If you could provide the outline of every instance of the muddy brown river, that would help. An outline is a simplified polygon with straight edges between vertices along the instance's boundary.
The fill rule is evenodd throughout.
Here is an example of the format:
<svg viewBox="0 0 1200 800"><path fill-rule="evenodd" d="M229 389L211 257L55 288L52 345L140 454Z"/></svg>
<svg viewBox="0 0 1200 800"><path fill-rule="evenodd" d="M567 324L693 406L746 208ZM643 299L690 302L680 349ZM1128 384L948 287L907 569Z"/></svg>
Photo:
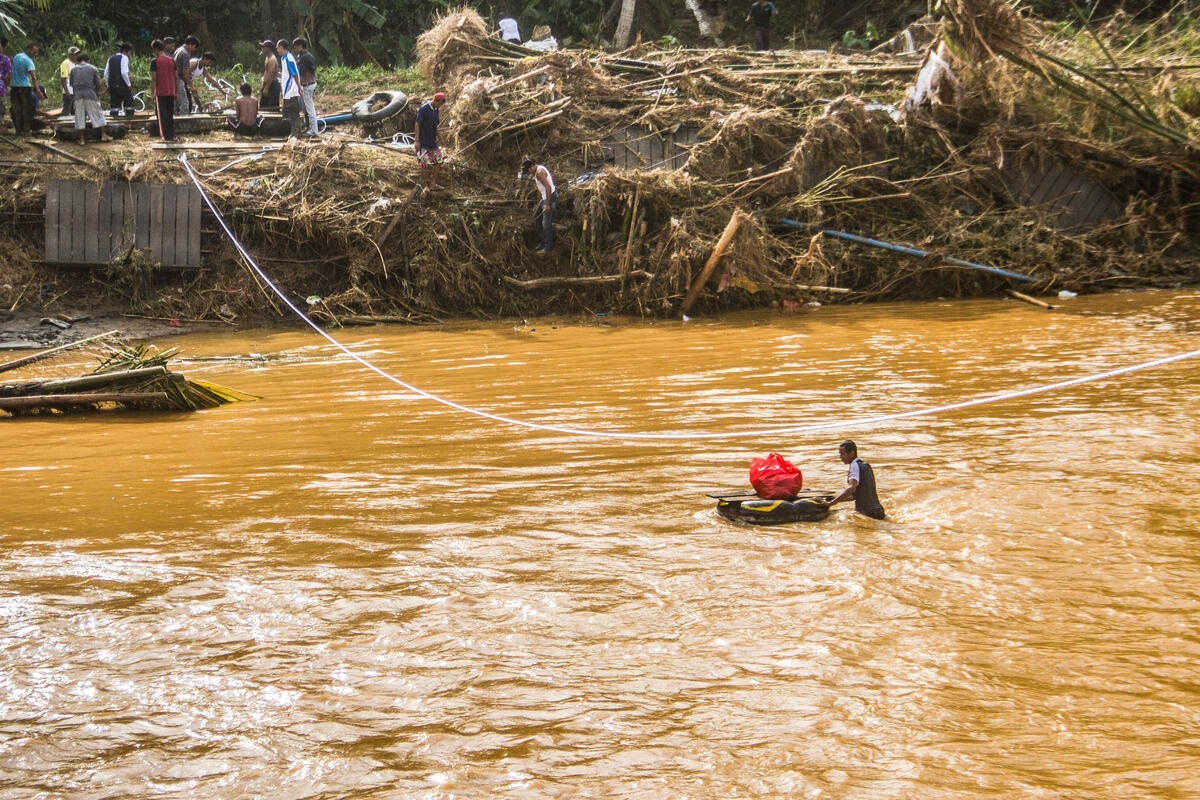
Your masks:
<svg viewBox="0 0 1200 800"><path fill-rule="evenodd" d="M650 443L591 439L526 430L457 413L384 382L306 331L213 332L170 340L185 350L181 371L261 395L264 400L188 415L91 414L51 420L0 420L4 521L0 537L0 798L921 798L1186 798L1200 796L1200 359L1020 400L898 422L795 436ZM1179 292L1080 298L1053 312L1003 301L879 305L648 324L609 320L337 331L362 354L413 383L467 405L542 423L639 432L734 432L900 411L1082 375L1197 348L1200 293ZM836 443L850 436L875 469L889 521L869 520L840 505L827 521L756 529L718 519L704 491L746 487L749 459L777 449L804 469L807 487L842 487Z"/></svg>

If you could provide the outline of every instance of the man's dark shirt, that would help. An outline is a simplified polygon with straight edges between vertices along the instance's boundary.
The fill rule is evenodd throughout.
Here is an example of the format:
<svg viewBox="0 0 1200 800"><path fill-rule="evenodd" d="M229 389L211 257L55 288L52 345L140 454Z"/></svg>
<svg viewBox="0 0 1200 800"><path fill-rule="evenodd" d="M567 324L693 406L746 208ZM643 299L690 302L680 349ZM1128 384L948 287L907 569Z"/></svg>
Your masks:
<svg viewBox="0 0 1200 800"><path fill-rule="evenodd" d="M434 108L431 102L426 102L419 108L416 118L416 122L418 126L418 135L417 150L426 150L437 149L437 129L439 121L439 110Z"/></svg>
<svg viewBox="0 0 1200 800"><path fill-rule="evenodd" d="M309 83L315 82L316 61L311 52L307 49L296 57L301 84L305 85Z"/></svg>
<svg viewBox="0 0 1200 800"><path fill-rule="evenodd" d="M751 6L749 14L755 27L760 28L769 28L772 15L776 8L770 3L756 3Z"/></svg>
<svg viewBox="0 0 1200 800"><path fill-rule="evenodd" d="M861 459L857 459L860 473L859 481L854 494L856 511L870 517L877 519L885 519L885 513L877 495L876 482L872 467L866 462Z"/></svg>

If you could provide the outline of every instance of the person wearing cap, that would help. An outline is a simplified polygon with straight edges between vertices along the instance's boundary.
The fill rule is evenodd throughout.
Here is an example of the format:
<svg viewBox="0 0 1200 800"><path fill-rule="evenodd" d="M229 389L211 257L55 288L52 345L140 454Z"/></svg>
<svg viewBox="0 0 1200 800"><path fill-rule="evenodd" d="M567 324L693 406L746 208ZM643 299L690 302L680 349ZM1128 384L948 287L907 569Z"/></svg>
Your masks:
<svg viewBox="0 0 1200 800"><path fill-rule="evenodd" d="M558 201L558 194L551 173L545 165L536 164L532 158L526 156L522 161L520 172L522 177L532 174L540 194L540 198L534 214L534 227L539 231L542 242L541 253L550 253L553 246L553 220Z"/></svg>
<svg viewBox="0 0 1200 800"><path fill-rule="evenodd" d="M70 46L67 52L67 56L60 65L60 81L62 92L63 104L59 119L63 119L74 114L73 92L69 80L70 71L75 66L80 48L76 46Z"/></svg>
<svg viewBox="0 0 1200 800"><path fill-rule="evenodd" d="M885 519L885 513L877 495L875 476L873 469L865 460L858 458L856 444L849 439L838 445L838 454L842 462L848 465L847 488L830 501L817 501L828 507L853 497L857 512L876 519Z"/></svg>
<svg viewBox="0 0 1200 800"><path fill-rule="evenodd" d="M260 95L260 109L276 108L280 107L280 93L279 72L280 64L275 49L275 42L268 40L264 40L258 43L264 55L263 74L263 80Z"/></svg>
<svg viewBox="0 0 1200 800"><path fill-rule="evenodd" d="M276 51L278 55L280 66L280 77L282 84L282 117L290 122L289 138L298 138L301 130L300 114L301 110L299 68L296 61L289 50L289 43L283 39L279 39L276 44Z"/></svg>
<svg viewBox="0 0 1200 800"><path fill-rule="evenodd" d="M441 163L444 159L437 143L437 130L439 122L439 110L446 102L446 94L439 91L434 94L432 99L422 104L418 110L415 122L415 141L417 157L420 168L423 189L427 193L441 188L437 183Z"/></svg>

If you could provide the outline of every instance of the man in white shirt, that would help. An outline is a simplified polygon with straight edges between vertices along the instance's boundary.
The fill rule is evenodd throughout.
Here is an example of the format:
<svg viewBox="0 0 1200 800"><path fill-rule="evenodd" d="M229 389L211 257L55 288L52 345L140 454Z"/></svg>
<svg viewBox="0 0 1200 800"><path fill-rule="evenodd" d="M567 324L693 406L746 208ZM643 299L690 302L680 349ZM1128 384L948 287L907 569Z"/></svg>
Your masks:
<svg viewBox="0 0 1200 800"><path fill-rule="evenodd" d="M553 219L555 210L558 204L558 196L552 176L548 168L543 165L536 164L532 158L527 157L521 162L521 176L533 175L540 195L539 202L535 211L534 220L535 228L539 230L542 241L541 253L550 253L553 246Z"/></svg>
<svg viewBox="0 0 1200 800"><path fill-rule="evenodd" d="M280 79L282 86L282 105L281 109L283 118L290 122L290 138L298 138L301 131L301 91L299 69L296 60L289 50L289 43L283 39L279 39L276 44L276 49L279 59Z"/></svg>
<svg viewBox="0 0 1200 800"><path fill-rule="evenodd" d="M134 113L134 108L130 76L129 72L130 58L133 48L132 44L124 42L119 46L119 51L109 58L106 64L103 77L110 95L110 112L113 117L117 117L123 109L127 117L132 117Z"/></svg>
<svg viewBox="0 0 1200 800"><path fill-rule="evenodd" d="M508 11L501 11L498 16L498 26L501 38L505 41L520 44L521 40L518 23L511 15Z"/></svg>

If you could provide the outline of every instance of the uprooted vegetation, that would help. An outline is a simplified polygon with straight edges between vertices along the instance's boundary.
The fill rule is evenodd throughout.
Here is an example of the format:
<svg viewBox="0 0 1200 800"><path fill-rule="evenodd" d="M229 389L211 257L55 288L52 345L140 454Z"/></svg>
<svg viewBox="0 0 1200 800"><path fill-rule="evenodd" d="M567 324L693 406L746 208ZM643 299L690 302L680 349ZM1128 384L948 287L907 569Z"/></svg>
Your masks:
<svg viewBox="0 0 1200 800"><path fill-rule="evenodd" d="M232 163L235 156L194 163L239 237L286 289L319 316L429 320L450 316L489 317L587 311L655 315L677 314L734 214L740 215L736 234L695 308L719 309L799 302L974 295L998 292L1010 285L1003 277L947 266L940 255L1027 273L1039 288L1097 289L1194 280L1197 125L1178 71L1158 61L1114 67L1078 35L1066 41L989 1L958 1L927 57L729 50L660 51L644 45L616 55L592 51L533 52L490 39L480 17L467 8L446 15L417 44L426 81L450 95L440 126L450 193L420 199L414 158L385 140L395 132L411 132L418 97L399 116L367 130L374 140L339 135ZM177 286L145 292L146 281L129 278L154 269L129 257L93 274L96 285L132 298L148 313L177 318L232 318L279 309L244 271L230 244L210 230L205 239L207 271ZM531 217L534 189L514 176L525 153L550 166L560 191L555 254L535 257ZM1060 199L1025 190L1049 170L1096 196L1086 224L1068 225ZM133 164L114 158L99 164L102 178L181 181L180 167L168 159ZM930 251L920 259L822 236L819 228L849 232ZM36 213L40 176L25 174L5 205L15 214ZM38 276L30 256L12 261L7 302ZM48 169L96 178L97 172L62 165ZM37 236L26 229L19 251L31 253ZM805 231L779 225L784 218L812 225Z"/></svg>

